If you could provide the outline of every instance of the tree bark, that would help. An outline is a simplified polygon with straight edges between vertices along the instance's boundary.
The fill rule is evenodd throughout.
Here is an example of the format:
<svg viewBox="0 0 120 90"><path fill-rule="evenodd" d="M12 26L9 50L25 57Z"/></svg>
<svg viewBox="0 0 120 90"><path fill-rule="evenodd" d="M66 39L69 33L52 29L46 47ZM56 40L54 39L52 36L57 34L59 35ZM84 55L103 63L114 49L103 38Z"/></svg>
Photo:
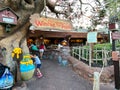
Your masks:
<svg viewBox="0 0 120 90"><path fill-rule="evenodd" d="M11 55L13 50L13 49L18 47L22 49L23 54L28 53L29 53L29 48L28 50L26 38L28 34L30 25L29 18L31 14L35 13L39 13L43 10L44 6L44 1L42 0L35 0L34 4L35 6L35 8L33 12L32 11L30 12L25 11L25 12L22 10L18 10L21 11L22 11L22 15L21 15L19 20L18 21L18 25L16 27L12 28L13 30L9 33L6 35L6 37L0 40L0 45L2 48L6 48L6 55L3 57L6 57L4 61L5 63L5 65L9 66L11 69L11 71L14 71L15 69L16 68L17 72L15 72L15 76L16 82L20 81L21 80L20 73L20 62L18 61L14 62L16 61L13 61L13 59ZM8 2L10 3L7 3L8 0L6 0L6 2L7 4L12 5L12 3ZM15 65L16 63L17 65ZM18 66L16 67L14 66Z"/></svg>
<svg viewBox="0 0 120 90"><path fill-rule="evenodd" d="M14 28L13 29L15 30L11 30L11 31L4 39L0 40L0 45L3 49L3 47L7 49L6 50L7 53L5 57L6 57L4 61L7 63L4 63L8 66L14 66L15 63L14 63L12 59L11 54L14 48L18 47L22 48L23 54L25 53L29 53L29 50L27 46L26 38L28 34L29 30L30 23L29 20L30 15L34 13L39 13L43 10L44 6L44 0L35 0L34 4L35 6L35 8L33 12L28 13L27 11L23 11L22 9L22 13L24 13L21 15L19 20L18 21L18 25ZM4 3L10 4L10 2L6 2L9 0L5 0L7 1ZM27 13L27 14L23 14L25 13ZM21 11L20 9L19 11Z"/></svg>

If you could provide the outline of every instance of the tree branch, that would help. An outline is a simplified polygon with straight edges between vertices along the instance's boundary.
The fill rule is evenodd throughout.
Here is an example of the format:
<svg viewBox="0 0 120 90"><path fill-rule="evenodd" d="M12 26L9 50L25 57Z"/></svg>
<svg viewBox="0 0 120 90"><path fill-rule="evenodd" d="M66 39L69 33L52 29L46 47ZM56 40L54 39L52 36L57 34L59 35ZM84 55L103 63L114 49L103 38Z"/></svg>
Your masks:
<svg viewBox="0 0 120 90"><path fill-rule="evenodd" d="M86 5L92 6L90 7L94 10L92 11L95 11L94 7L89 3L83 3L82 0L78 0L80 1L81 9L82 11L82 6L83 4Z"/></svg>

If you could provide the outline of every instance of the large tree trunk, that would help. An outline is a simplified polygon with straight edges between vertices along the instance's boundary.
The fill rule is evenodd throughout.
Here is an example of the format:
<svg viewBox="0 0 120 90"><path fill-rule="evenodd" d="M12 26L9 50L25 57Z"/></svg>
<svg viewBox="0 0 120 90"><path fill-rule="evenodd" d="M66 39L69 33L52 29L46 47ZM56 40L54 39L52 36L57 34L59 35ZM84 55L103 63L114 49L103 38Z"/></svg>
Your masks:
<svg viewBox="0 0 120 90"><path fill-rule="evenodd" d="M12 71L16 71L14 72L15 76L15 80L18 84L20 80L21 82L20 71L20 63L17 59L17 61L13 61L13 59L11 55L13 50L13 49L18 47L22 49L23 54L25 53L29 53L29 50L27 46L26 37L28 35L30 23L29 20L30 15L34 13L39 13L43 10L44 6L44 4L43 0L36 0L34 4L35 8L33 11L33 8L30 12L30 10L26 11L22 10L19 10L17 9L23 9L21 8L16 8L12 7L10 8L15 9L16 12L17 10L19 11L22 12L18 14L21 14L19 18L21 18L18 21L18 25L16 27L12 28L11 32L7 34L3 35L4 36L6 37L0 40L0 44L1 48L5 48L6 50L5 49L6 54L4 56L4 63L2 62L4 64L10 67ZM10 4L9 0L5 0L6 1L6 5L10 7L11 4L13 7L12 1ZM3 32L5 28L1 28L0 29L2 29ZM22 0L18 0L20 1ZM18 3L20 3L19 1ZM16 65L16 69L15 67ZM10 0L11 1L13 0Z"/></svg>
<svg viewBox="0 0 120 90"><path fill-rule="evenodd" d="M15 62L14 64L12 57L11 58L11 54L14 48L18 47L22 48L23 53L29 53L29 50L27 46L26 37L29 31L30 21L29 23L29 18L31 14L35 13L39 13L43 10L44 6L44 0L35 0L34 4L35 6L35 7L34 11L29 12L25 11L24 13L24 10L19 10L23 12L22 13L24 14L20 15L20 20L19 18L18 25L14 28L15 29L11 31L4 39L0 40L0 45L3 49L3 47L6 48L6 55L3 57L5 57L4 60L5 63L3 64L5 64L11 67L11 68L15 66ZM6 4L7 2L7 0L6 0ZM4 29L3 27L2 29Z"/></svg>
<svg viewBox="0 0 120 90"><path fill-rule="evenodd" d="M10 64L13 64L11 56L11 54L14 48L19 47L23 48L25 49L22 49L24 53L29 53L29 51L27 47L25 46L27 46L25 42L27 40L24 39L26 35L29 24L29 22L25 24L21 29L22 30L19 30L15 33L11 35L10 36L5 38L0 41L1 48L2 47L6 48L6 57L5 55L6 58L5 63L6 61L6 65L10 66L14 66ZM24 40L24 44L22 44L22 47L20 45L22 38Z"/></svg>
<svg viewBox="0 0 120 90"><path fill-rule="evenodd" d="M3 49L3 47L6 48L6 55L3 57L6 57L5 60L6 63L5 64L10 67L11 67L12 72L14 68L15 80L16 82L21 81L21 77L20 74L21 76L20 71L20 62L18 61L13 61L13 59L11 55L14 48L18 47L22 48L23 53L29 53L29 50L28 50L25 37L26 37L28 28L30 24L29 22L25 23L19 30L19 31L16 32L9 36L5 38L0 41L0 45L2 46ZM16 65L16 69L15 67Z"/></svg>

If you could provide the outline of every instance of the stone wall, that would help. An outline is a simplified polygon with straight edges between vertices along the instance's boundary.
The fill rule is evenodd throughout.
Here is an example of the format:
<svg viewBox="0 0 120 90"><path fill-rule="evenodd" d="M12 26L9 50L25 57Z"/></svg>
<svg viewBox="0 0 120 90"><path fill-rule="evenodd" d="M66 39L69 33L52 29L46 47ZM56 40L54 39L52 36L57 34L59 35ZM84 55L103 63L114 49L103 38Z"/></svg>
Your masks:
<svg viewBox="0 0 120 90"><path fill-rule="evenodd" d="M78 73L78 74L86 79L91 80L89 81L93 81L93 76L94 72L101 72L102 68L98 67L91 67L81 61L78 60L71 56L66 57L67 59L70 63L75 72ZM107 83L108 82L112 82L114 79L113 80L114 76L114 69L113 64L112 66L104 67L100 77L100 81L103 82Z"/></svg>

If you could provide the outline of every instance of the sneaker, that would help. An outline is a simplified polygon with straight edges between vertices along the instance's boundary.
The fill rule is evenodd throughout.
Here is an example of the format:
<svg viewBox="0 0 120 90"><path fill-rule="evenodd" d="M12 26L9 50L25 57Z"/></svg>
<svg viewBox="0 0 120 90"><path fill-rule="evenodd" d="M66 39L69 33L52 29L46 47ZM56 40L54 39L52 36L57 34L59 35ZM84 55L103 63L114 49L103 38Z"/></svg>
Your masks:
<svg viewBox="0 0 120 90"><path fill-rule="evenodd" d="M36 75L37 77L39 74L39 72L37 72Z"/></svg>
<svg viewBox="0 0 120 90"><path fill-rule="evenodd" d="M41 72L40 74L37 75L38 78L41 78L42 76Z"/></svg>

